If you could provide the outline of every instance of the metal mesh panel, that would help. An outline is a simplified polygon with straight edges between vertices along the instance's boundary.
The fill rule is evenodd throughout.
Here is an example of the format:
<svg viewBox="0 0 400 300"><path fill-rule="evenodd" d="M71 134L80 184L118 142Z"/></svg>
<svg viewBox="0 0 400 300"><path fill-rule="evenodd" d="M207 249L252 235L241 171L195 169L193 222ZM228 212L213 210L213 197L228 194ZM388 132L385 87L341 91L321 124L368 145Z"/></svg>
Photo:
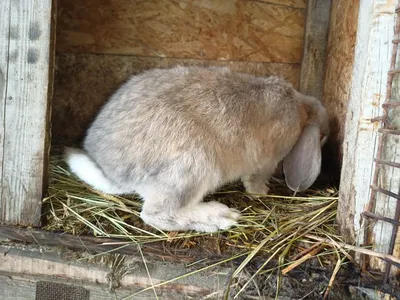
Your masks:
<svg viewBox="0 0 400 300"><path fill-rule="evenodd" d="M377 220L386 222L392 225L392 229L389 247L389 254L393 254L398 231L400 224L399 220L400 214L400 190L396 193L383 188L379 185L379 177L384 167L400 168L400 163L391 161L384 159L385 142L389 135L393 135L400 136L400 130L391 124L389 116L391 111L400 107L400 99L393 99L392 93L394 76L400 73L400 69L396 63L398 55L398 49L400 46L400 0L396 10L396 21L393 44L390 68L387 79L387 85L385 102L382 104L383 114L371 120L373 122L381 122L382 126L378 131L380 135L379 137L376 158L374 159L375 167L372 181L370 198L367 206L362 216L366 221L366 225L371 224L371 221ZM394 198L397 202L394 217L390 218L375 213L376 200L379 193ZM389 279L391 266L395 265L400 268L398 264L389 259L385 259L386 263L385 270L384 283L388 283ZM368 244L370 240L372 226L365 226L364 239L364 244ZM368 258L366 255L363 259L363 264L366 269L368 262Z"/></svg>
<svg viewBox="0 0 400 300"><path fill-rule="evenodd" d="M36 300L89 300L89 291L83 288L65 284L52 282L39 281L36 285Z"/></svg>

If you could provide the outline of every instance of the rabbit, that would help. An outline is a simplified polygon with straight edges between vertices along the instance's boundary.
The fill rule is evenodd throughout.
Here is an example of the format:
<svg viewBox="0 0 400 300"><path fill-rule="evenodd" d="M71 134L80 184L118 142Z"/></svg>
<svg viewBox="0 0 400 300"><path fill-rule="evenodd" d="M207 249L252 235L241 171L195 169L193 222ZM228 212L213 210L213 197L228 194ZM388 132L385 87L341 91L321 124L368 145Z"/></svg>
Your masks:
<svg viewBox="0 0 400 300"><path fill-rule="evenodd" d="M83 150L72 148L66 149L65 157L71 171L94 189L111 194L139 194L144 201L140 216L145 223L159 229L167 231L188 231L213 232L223 229L227 229L236 224L240 216L238 211L218 202L202 202L204 196L225 184L241 179L248 193L263 195L269 193L266 183L282 160L287 185L294 191L306 190L315 180L320 172L321 158L321 136L325 140L329 133L327 111L318 99L298 93L288 81L275 77L257 77L249 74L234 72L225 67L186 67L178 66L170 69L153 69L133 76L116 91L102 108L88 130L83 142Z"/></svg>

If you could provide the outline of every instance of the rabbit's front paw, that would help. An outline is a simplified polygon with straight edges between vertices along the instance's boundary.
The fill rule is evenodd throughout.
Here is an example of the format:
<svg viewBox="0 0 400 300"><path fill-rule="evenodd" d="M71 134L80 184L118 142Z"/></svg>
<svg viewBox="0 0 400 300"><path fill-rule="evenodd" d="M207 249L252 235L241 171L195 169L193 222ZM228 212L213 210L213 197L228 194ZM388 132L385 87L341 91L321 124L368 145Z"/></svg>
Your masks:
<svg viewBox="0 0 400 300"><path fill-rule="evenodd" d="M212 202L199 203L194 206L190 207L191 212L193 216L192 220L191 229L204 232L214 232L220 230L225 230L237 224L237 221L240 217L240 212L234 209L232 209L222 203L211 201Z"/></svg>

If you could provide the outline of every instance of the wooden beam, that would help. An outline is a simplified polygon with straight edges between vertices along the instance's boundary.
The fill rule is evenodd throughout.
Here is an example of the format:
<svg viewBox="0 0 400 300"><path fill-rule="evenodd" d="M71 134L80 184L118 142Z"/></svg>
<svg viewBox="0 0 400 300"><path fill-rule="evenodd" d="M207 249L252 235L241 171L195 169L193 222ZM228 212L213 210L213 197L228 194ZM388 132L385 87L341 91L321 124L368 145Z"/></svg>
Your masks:
<svg viewBox="0 0 400 300"><path fill-rule="evenodd" d="M115 297L121 299L151 285L155 285L193 271L191 267L186 267L184 263L155 260L148 257L143 258L139 253L132 253L125 256L108 254L97 256L92 256L85 253L81 254L64 251L60 254L59 249L44 248L40 251L35 247L26 247L22 249L0 246L0 299L34 299L34 297L14 298L8 289L14 289L15 293L24 295L26 290L30 290L24 285L16 289L23 281L36 283L32 286L34 292L37 281L74 284L90 291L91 299L114 299L113 292L120 297ZM192 275L187 278L183 278L172 281L157 288L155 292L163 294L163 299L168 295L167 299L182 299L182 294L191 295L195 300L219 290L233 270L233 267L223 266L217 266ZM131 299L155 299L154 291L149 291L136 295ZM103 297L99 297L100 291L103 293ZM200 263L202 267L206 265ZM9 284L4 285L5 281Z"/></svg>
<svg viewBox="0 0 400 300"><path fill-rule="evenodd" d="M53 56L52 30L53 20L53 5L52 0L4 0L0 14L0 117L0 164L1 184L0 207L0 224L39 225L41 210L41 201L44 187L43 180L45 173L49 131L48 124L49 99L51 93Z"/></svg>
<svg viewBox="0 0 400 300"><path fill-rule="evenodd" d="M138 248L136 244L128 242L124 240L105 238L98 238L91 236L80 236L31 228L21 228L13 226L0 225L0 237L24 242L34 244L41 246L57 247L62 246L69 249L80 250L84 250L93 253L100 253L109 252L127 255L131 255L138 252ZM205 257L212 259L220 259L224 257L229 257L231 253L227 252L223 255L219 255L210 252L202 248L178 249L171 244L155 242L141 245L141 249L146 255L156 257L163 260L169 261L192 262Z"/></svg>
<svg viewBox="0 0 400 300"><path fill-rule="evenodd" d="M328 31L330 16L331 0L308 0L307 4L305 29L303 55L301 67L301 71L299 88L300 92L309 95L322 99L323 93L325 69L326 53L328 35Z"/></svg>
<svg viewBox="0 0 400 300"><path fill-rule="evenodd" d="M360 3L357 21L357 36L350 88L346 94L349 99L347 110L343 150L343 168L342 168L337 219L342 231L348 242L365 245L364 240L364 230L366 226L370 226L368 219L362 218L362 214L368 205L371 191L369 187L373 182L374 165L373 161L376 156L379 122L371 122L371 119L382 115L382 105L386 96L387 76L389 72L395 21L395 1L387 0L379 1L365 0ZM390 223L378 220L373 227L373 238L367 242L373 244L372 250L387 253L392 227ZM379 179L379 186L394 193L398 192L400 173L391 167L385 167L385 171ZM377 197L374 212L384 217L393 218L395 210L396 199L391 199L384 194ZM399 154L398 139L392 137L383 150L384 157L376 157L384 160L397 162ZM373 268L382 268L382 262L371 258ZM338 10L338 14L342 20L343 10ZM341 1L347 5L351 4L347 1Z"/></svg>

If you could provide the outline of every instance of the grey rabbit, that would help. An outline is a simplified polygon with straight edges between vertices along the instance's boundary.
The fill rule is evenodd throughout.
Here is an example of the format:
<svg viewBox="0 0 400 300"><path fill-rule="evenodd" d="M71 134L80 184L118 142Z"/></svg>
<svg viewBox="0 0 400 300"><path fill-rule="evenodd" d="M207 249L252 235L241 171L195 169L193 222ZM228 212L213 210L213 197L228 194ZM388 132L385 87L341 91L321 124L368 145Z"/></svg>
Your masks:
<svg viewBox="0 0 400 300"><path fill-rule="evenodd" d="M203 197L226 183L241 179L247 191L253 194L268 194L266 183L282 159L286 183L292 190L299 191L307 189L319 175L321 162L321 146L329 134L327 111L317 99L299 93L285 80L275 77L258 77L248 74L233 72L229 68L211 67L177 67L169 69L153 69L134 76L121 86L103 107L88 130L83 145L84 151L72 148L66 149L66 160L72 172L94 189L111 194L127 194L138 193L144 200L141 217L144 222L162 230L173 231L192 230L210 232L228 228L235 224L240 216L239 212L215 201L203 202Z"/></svg>

